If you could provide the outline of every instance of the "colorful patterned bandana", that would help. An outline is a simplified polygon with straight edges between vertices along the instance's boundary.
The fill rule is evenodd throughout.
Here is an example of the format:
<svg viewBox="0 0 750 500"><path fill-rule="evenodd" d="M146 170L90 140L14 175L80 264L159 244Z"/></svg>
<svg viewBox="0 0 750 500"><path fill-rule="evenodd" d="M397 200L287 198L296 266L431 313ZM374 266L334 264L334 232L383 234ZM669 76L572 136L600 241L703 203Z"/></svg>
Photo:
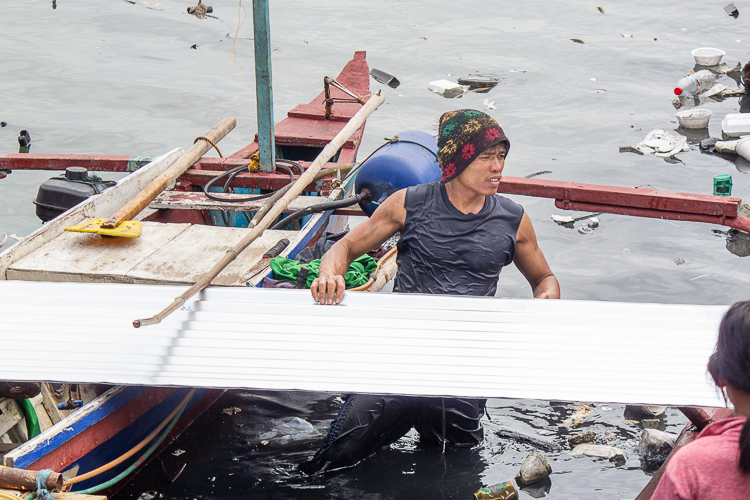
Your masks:
<svg viewBox="0 0 750 500"><path fill-rule="evenodd" d="M445 183L455 178L484 151L488 148L501 142L505 143L506 151L511 145L496 120L481 111L464 109L445 113L440 117L438 140L438 155L440 168L443 172L441 182Z"/></svg>

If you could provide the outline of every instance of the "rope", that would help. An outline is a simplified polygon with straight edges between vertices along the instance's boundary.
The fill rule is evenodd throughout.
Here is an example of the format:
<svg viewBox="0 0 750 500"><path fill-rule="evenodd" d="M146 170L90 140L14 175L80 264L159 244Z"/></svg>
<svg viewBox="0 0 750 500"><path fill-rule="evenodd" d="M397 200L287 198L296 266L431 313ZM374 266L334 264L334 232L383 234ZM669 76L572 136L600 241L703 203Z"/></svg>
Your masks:
<svg viewBox="0 0 750 500"><path fill-rule="evenodd" d="M230 58L235 66L240 70L243 70L244 68L238 61L236 56L236 52L235 48L239 30L244 23L247 16L246 10L242 4L242 0L239 0L238 13L238 24L233 42L229 52L230 54ZM244 13L243 17L240 17L240 8Z"/></svg>
<svg viewBox="0 0 750 500"><path fill-rule="evenodd" d="M199 140L204 140L210 144L217 152L220 158L224 158L216 144L211 140L208 138L204 136L200 136L195 139L194 144Z"/></svg>
<svg viewBox="0 0 750 500"><path fill-rule="evenodd" d="M127 168L127 172L131 173L146 165L156 158L152 156L141 155L137 155L139 156L135 156L128 161Z"/></svg>
<svg viewBox="0 0 750 500"><path fill-rule="evenodd" d="M50 474L55 472L49 469L45 469L38 472L36 479L36 497L42 500L54 500L55 498L47 489L46 484Z"/></svg>

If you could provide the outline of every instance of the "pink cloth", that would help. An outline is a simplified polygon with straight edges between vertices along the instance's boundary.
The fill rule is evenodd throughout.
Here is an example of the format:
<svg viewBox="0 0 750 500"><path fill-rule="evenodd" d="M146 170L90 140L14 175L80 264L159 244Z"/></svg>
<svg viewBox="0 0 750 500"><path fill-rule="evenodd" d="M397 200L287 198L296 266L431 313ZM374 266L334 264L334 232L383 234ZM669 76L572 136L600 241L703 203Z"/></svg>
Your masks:
<svg viewBox="0 0 750 500"><path fill-rule="evenodd" d="M739 468L739 439L742 427L746 420L743 416L718 421L709 425L701 432L696 440L677 450L668 463L665 472L650 500L706 500L710 499L723 500L747 500L750 496L750 475L743 474Z"/></svg>

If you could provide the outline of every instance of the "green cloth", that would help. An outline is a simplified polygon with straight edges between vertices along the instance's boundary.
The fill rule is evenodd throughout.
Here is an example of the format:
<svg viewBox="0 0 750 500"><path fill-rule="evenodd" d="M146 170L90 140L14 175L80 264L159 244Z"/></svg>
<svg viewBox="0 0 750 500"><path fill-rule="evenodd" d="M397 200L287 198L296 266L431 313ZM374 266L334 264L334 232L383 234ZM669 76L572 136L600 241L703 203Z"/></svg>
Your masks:
<svg viewBox="0 0 750 500"><path fill-rule="evenodd" d="M344 277L347 289L354 288L366 284L371 273L375 271L377 267L376 261L368 255L363 255L352 262ZM276 280L287 282L296 283L297 277L303 264L298 261L289 259L285 257L277 257L270 260L270 266L274 274ZM304 265L309 271L305 287L308 289L311 287L313 280L319 276L319 266L322 259L316 259Z"/></svg>

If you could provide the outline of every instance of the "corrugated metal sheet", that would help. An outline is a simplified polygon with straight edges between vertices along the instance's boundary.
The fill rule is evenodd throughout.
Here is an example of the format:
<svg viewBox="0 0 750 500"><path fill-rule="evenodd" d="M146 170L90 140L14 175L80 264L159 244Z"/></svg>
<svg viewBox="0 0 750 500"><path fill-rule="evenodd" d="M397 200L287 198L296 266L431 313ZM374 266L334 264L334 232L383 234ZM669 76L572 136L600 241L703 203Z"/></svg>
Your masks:
<svg viewBox="0 0 750 500"><path fill-rule="evenodd" d="M152 316L185 290L170 286L2 281L0 285L0 340L2 347L0 379L249 388L519 398L639 404L724 406L706 374L706 363L715 343L719 321L727 306L680 305L387 294L349 293L340 306L315 305L307 291L242 288L210 288L159 325L135 329L132 320Z"/></svg>

